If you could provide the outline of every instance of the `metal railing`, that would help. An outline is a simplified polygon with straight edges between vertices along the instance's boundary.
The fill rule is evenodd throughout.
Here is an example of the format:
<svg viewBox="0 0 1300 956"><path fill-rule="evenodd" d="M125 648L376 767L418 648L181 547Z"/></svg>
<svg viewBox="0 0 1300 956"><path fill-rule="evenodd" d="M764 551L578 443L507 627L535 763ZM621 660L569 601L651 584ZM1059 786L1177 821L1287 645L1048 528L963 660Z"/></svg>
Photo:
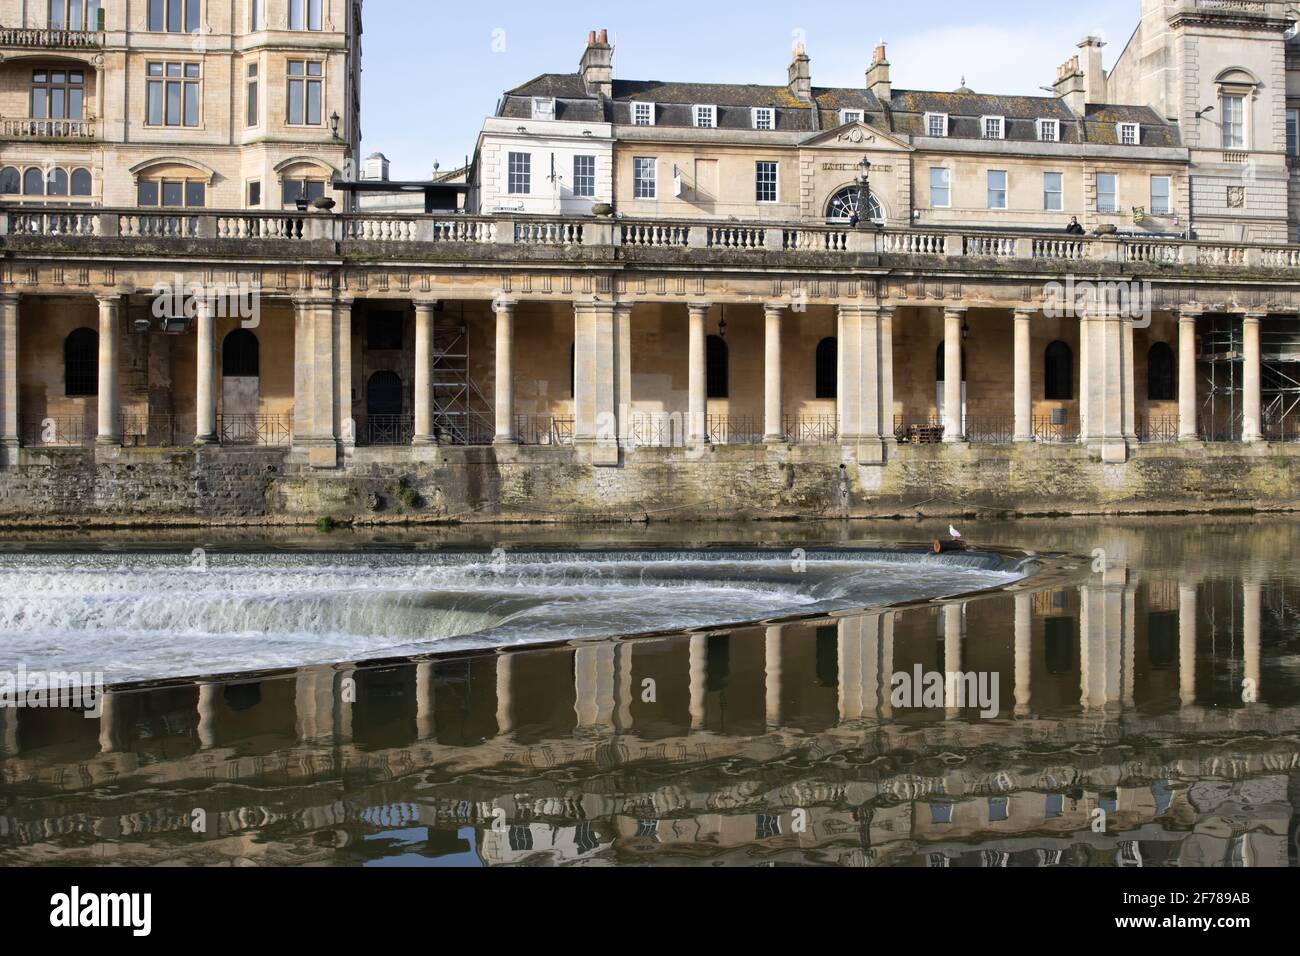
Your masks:
<svg viewBox="0 0 1300 956"><path fill-rule="evenodd" d="M1079 442L1081 433L1081 427L1077 417L1071 416L1060 417L1054 416L1043 416L1033 418L1033 432L1036 441L1047 444L1070 444Z"/></svg>
<svg viewBox="0 0 1300 956"><path fill-rule="evenodd" d="M790 417L784 418L784 433L787 442L796 445L812 445L833 444L837 442L839 437L839 421L837 416L830 415L826 416Z"/></svg>
<svg viewBox="0 0 1300 956"><path fill-rule="evenodd" d="M433 425L434 437L439 444L461 446L484 446L492 444L495 436L495 426L493 417L488 414L473 412L439 412L434 416Z"/></svg>
<svg viewBox="0 0 1300 956"><path fill-rule="evenodd" d="M566 446L574 444L575 421L571 419L562 419L545 416L521 416L516 418L516 437L520 444L538 446Z"/></svg>
<svg viewBox="0 0 1300 956"><path fill-rule="evenodd" d="M367 415L363 433L364 443L369 446L399 446L412 444L414 437L414 415Z"/></svg>
<svg viewBox="0 0 1300 956"><path fill-rule="evenodd" d="M755 416L707 416L706 421L706 432L708 443L718 445L741 445L762 444L765 432L763 419Z"/></svg>
<svg viewBox="0 0 1300 956"><path fill-rule="evenodd" d="M217 434L221 445L244 446L286 446L292 444L292 417L287 415L222 415L217 418Z"/></svg>
<svg viewBox="0 0 1300 956"><path fill-rule="evenodd" d="M95 424L83 418L63 417L52 417L23 419L21 429L21 438L23 446L36 448L79 447L88 447L95 443L97 432Z"/></svg>
<svg viewBox="0 0 1300 956"><path fill-rule="evenodd" d="M1177 416L1139 417L1136 422L1136 434L1139 442L1146 444L1157 444L1174 443L1179 441L1180 421Z"/></svg>
<svg viewBox="0 0 1300 956"><path fill-rule="evenodd" d="M978 444L1009 444L1013 442L1015 434L1014 419L1010 417L992 416L994 417L968 417L965 423L965 438L967 442Z"/></svg>
<svg viewBox="0 0 1300 956"><path fill-rule="evenodd" d="M169 414L127 414L120 416L120 431L123 447L176 447L192 443L195 436L195 417Z"/></svg>

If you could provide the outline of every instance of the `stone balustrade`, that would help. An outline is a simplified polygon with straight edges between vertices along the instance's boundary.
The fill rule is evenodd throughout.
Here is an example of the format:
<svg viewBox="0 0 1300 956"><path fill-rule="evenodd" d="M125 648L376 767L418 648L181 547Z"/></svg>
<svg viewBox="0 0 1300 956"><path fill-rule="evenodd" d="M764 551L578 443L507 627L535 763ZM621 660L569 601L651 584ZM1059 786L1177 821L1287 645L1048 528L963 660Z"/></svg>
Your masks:
<svg viewBox="0 0 1300 956"><path fill-rule="evenodd" d="M0 28L0 48L41 49L97 49L103 45L104 33L94 31L18 28Z"/></svg>

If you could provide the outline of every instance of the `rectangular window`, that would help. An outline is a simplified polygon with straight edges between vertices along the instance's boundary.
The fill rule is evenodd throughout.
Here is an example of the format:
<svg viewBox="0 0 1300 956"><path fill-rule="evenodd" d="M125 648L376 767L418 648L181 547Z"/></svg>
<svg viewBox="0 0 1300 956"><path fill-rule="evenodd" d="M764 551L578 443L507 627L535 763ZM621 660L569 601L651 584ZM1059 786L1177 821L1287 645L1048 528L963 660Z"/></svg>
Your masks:
<svg viewBox="0 0 1300 956"><path fill-rule="evenodd" d="M633 169L634 199L657 199L657 160L652 157L633 157Z"/></svg>
<svg viewBox="0 0 1300 956"><path fill-rule="evenodd" d="M1151 212L1155 215L1167 215L1172 213L1171 176L1152 176L1151 181Z"/></svg>
<svg viewBox="0 0 1300 956"><path fill-rule="evenodd" d="M322 0L289 0L289 29L295 31L319 31L323 29Z"/></svg>
<svg viewBox="0 0 1300 956"><path fill-rule="evenodd" d="M846 125L852 123L861 123L863 120L863 112L859 110L850 110L846 109L841 111L841 125Z"/></svg>
<svg viewBox="0 0 1300 956"><path fill-rule="evenodd" d="M580 155L574 157L573 188L574 195L580 197L594 197L596 193L596 156Z"/></svg>
<svg viewBox="0 0 1300 956"><path fill-rule="evenodd" d="M532 118L538 120L551 120L555 118L556 112L556 102L554 98L542 97L534 97L532 101Z"/></svg>
<svg viewBox="0 0 1300 956"><path fill-rule="evenodd" d="M197 32L200 27L201 0L148 0L147 27L150 32L190 33Z"/></svg>
<svg viewBox="0 0 1300 956"><path fill-rule="evenodd" d="M693 110L694 120L694 126L698 128L716 128L716 106L708 106L696 105Z"/></svg>
<svg viewBox="0 0 1300 956"><path fill-rule="evenodd" d="M758 161L756 165L756 201L762 203L774 203L778 201L778 163L768 161Z"/></svg>
<svg viewBox="0 0 1300 956"><path fill-rule="evenodd" d="M139 206L146 207L187 208L201 208L205 207L206 185L202 180L164 180L140 180L137 189L137 201Z"/></svg>
<svg viewBox="0 0 1300 956"><path fill-rule="evenodd" d="M1286 122L1286 151L1289 156L1300 156L1300 110L1292 109L1287 111Z"/></svg>
<svg viewBox="0 0 1300 956"><path fill-rule="evenodd" d="M257 32L265 29L264 11L263 0L250 0L250 32Z"/></svg>
<svg viewBox="0 0 1300 956"><path fill-rule="evenodd" d="M1117 178L1116 174L1099 173L1096 178L1097 188L1097 213L1113 214L1118 211L1117 184Z"/></svg>
<svg viewBox="0 0 1300 956"><path fill-rule="evenodd" d="M983 139L1000 140L1004 138L1004 117L983 117L982 123Z"/></svg>
<svg viewBox="0 0 1300 956"><path fill-rule="evenodd" d="M1246 149L1244 97L1237 95L1225 95L1222 99L1222 145L1224 149Z"/></svg>
<svg viewBox="0 0 1300 956"><path fill-rule="evenodd" d="M262 202L262 186L260 181L253 181L248 183L248 194L247 205L250 207L260 207Z"/></svg>
<svg viewBox="0 0 1300 956"><path fill-rule="evenodd" d="M297 178L284 180L282 188L282 203L284 207L296 208L300 202L309 205L317 199L322 198L325 193L325 181L320 179Z"/></svg>
<svg viewBox="0 0 1300 956"><path fill-rule="evenodd" d="M200 91L201 69L198 63L152 62L147 64L146 101L146 125L197 128L200 124Z"/></svg>
<svg viewBox="0 0 1300 956"><path fill-rule="evenodd" d="M84 108L84 72L80 70L39 69L32 72L30 116L37 119L82 119Z"/></svg>
<svg viewBox="0 0 1300 956"><path fill-rule="evenodd" d="M1059 129L1059 121L1052 119L1040 119L1038 122L1038 139L1043 142L1058 142L1060 138Z"/></svg>
<svg viewBox="0 0 1300 956"><path fill-rule="evenodd" d="M951 206L951 172L948 168L932 167L930 171L930 204L932 208L946 208Z"/></svg>
<svg viewBox="0 0 1300 956"><path fill-rule="evenodd" d="M531 155L527 153L509 152L508 157L508 170L507 193L515 195L526 195L531 193Z"/></svg>
<svg viewBox="0 0 1300 956"><path fill-rule="evenodd" d="M755 108L752 113L753 127L756 130L773 130L775 127L775 112L773 108Z"/></svg>
<svg viewBox="0 0 1300 956"><path fill-rule="evenodd" d="M940 138L944 138L948 136L948 118L947 114L929 113L925 115L926 128L927 134L931 137Z"/></svg>
<svg viewBox="0 0 1300 956"><path fill-rule="evenodd" d="M988 208L992 210L1007 208L1007 185L1008 179L1006 171L990 170L988 174Z"/></svg>
<svg viewBox="0 0 1300 956"><path fill-rule="evenodd" d="M289 61L287 65L288 69L288 110L287 121L289 125L318 126L322 124L323 98L323 64L319 61Z"/></svg>
<svg viewBox="0 0 1300 956"><path fill-rule="evenodd" d="M95 32L99 30L100 0L49 0L49 28L55 30L64 30L80 32Z"/></svg>
<svg viewBox="0 0 1300 956"><path fill-rule="evenodd" d="M1048 211L1063 211L1063 174L1058 172L1045 172L1044 177L1044 209Z"/></svg>
<svg viewBox="0 0 1300 956"><path fill-rule="evenodd" d="M1122 123L1118 125L1120 145L1133 146L1140 145L1140 125L1135 123Z"/></svg>
<svg viewBox="0 0 1300 956"><path fill-rule="evenodd" d="M246 126L255 127L259 122L259 99L258 64L250 64L247 69Z"/></svg>
<svg viewBox="0 0 1300 956"><path fill-rule="evenodd" d="M633 124L639 126L653 126L655 117L655 107L653 103L636 102L632 104L633 112Z"/></svg>

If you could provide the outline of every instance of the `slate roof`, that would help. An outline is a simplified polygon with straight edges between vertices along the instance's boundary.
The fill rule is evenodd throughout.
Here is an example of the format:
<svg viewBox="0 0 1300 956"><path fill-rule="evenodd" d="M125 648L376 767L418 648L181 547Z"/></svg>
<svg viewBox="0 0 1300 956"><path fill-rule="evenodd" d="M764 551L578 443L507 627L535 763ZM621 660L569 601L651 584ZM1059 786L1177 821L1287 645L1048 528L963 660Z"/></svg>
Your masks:
<svg viewBox="0 0 1300 956"><path fill-rule="evenodd" d="M866 89L814 87L812 104L800 103L785 86L692 83L614 80L612 100L604 103L588 95L579 74L544 74L504 94L498 116L530 120L532 97L555 97L557 119L631 125L632 102L653 102L656 106L655 126L692 128L694 104L717 106L717 128L752 130L752 107L774 107L776 131L810 132L840 127L841 109L863 110L865 122L888 133L925 136L925 113L947 113L950 139L981 139L983 116L1005 116L1005 139L1014 142L1037 142L1037 119L1059 119L1061 143L1119 144L1118 123L1135 122L1141 125L1141 146L1175 147L1181 144L1178 128L1147 107L1112 105L1089 105L1081 121L1055 96L1006 96L975 93L964 88L953 93L894 90L887 105Z"/></svg>

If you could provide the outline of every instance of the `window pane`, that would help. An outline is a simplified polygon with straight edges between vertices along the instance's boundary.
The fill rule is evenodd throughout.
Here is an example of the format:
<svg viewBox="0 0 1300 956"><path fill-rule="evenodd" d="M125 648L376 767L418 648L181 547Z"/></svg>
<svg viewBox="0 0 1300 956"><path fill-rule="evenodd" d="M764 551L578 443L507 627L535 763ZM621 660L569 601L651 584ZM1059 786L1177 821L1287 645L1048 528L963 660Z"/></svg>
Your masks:
<svg viewBox="0 0 1300 956"><path fill-rule="evenodd" d="M158 185L157 181L142 180L138 185L138 192L137 203L141 206L157 206L159 202L159 198Z"/></svg>
<svg viewBox="0 0 1300 956"><path fill-rule="evenodd" d="M51 0L50 5L50 29L65 29L67 24L65 17L65 10L63 0Z"/></svg>
<svg viewBox="0 0 1300 956"><path fill-rule="evenodd" d="M304 184L304 192L309 202L324 197L324 187L325 185L323 180L306 180Z"/></svg>
<svg viewBox="0 0 1300 956"><path fill-rule="evenodd" d="M303 80L290 80L289 85L289 96L288 101L289 111L288 120L289 124L301 125L303 121L304 103Z"/></svg>
<svg viewBox="0 0 1300 956"><path fill-rule="evenodd" d="M170 32L182 32L182 28L183 0L168 0L167 30Z"/></svg>
<svg viewBox="0 0 1300 956"><path fill-rule="evenodd" d="M31 168L24 173L23 180L23 191L24 195L44 195L44 177L42 171L36 168Z"/></svg>
<svg viewBox="0 0 1300 956"><path fill-rule="evenodd" d="M201 0L185 0L186 11L185 32L190 33L197 32L200 28L200 14ZM180 0L175 0L175 2L180 2Z"/></svg>
<svg viewBox="0 0 1300 956"><path fill-rule="evenodd" d="M321 125L321 106L322 86L319 81L307 81L307 103L306 124L311 125Z"/></svg>
<svg viewBox="0 0 1300 956"><path fill-rule="evenodd" d="M184 83L185 93L185 116L184 125L196 128L199 124L199 85L195 83Z"/></svg>
<svg viewBox="0 0 1300 956"><path fill-rule="evenodd" d="M181 125L181 83L167 83L166 125L172 126Z"/></svg>
<svg viewBox="0 0 1300 956"><path fill-rule="evenodd" d="M54 196L67 196L69 189L68 175L66 171L60 168L55 168L49 172L47 184L47 194Z"/></svg>
<svg viewBox="0 0 1300 956"><path fill-rule="evenodd" d="M322 19L322 0L310 0L310 12L308 25L309 29L318 31L322 29L323 24Z"/></svg>
<svg viewBox="0 0 1300 956"><path fill-rule="evenodd" d="M162 185L162 205L166 207L182 207L184 200L184 183L173 181L164 181Z"/></svg>
<svg viewBox="0 0 1300 956"><path fill-rule="evenodd" d="M311 61L306 64L308 76L316 76L318 77L323 75L323 66L321 62L317 61Z"/></svg>
<svg viewBox="0 0 1300 956"><path fill-rule="evenodd" d="M163 83L156 81L150 81L147 86L147 121L149 125L159 126L163 124Z"/></svg>
<svg viewBox="0 0 1300 956"><path fill-rule="evenodd" d="M44 88L34 88L32 98L32 117L39 119L47 118L49 115L49 91Z"/></svg>
<svg viewBox="0 0 1300 956"><path fill-rule="evenodd" d="M71 194L74 196L91 196L93 189L92 178L90 173L87 169L79 168L73 171L71 178Z"/></svg>
<svg viewBox="0 0 1300 956"><path fill-rule="evenodd" d="M161 32L164 28L164 18L165 0L149 0L148 13L148 31Z"/></svg>
<svg viewBox="0 0 1300 956"><path fill-rule="evenodd" d="M20 193L21 188L21 178L18 170L14 167L5 167L0 172L0 194L11 195Z"/></svg>
<svg viewBox="0 0 1300 956"><path fill-rule="evenodd" d="M187 182L185 185L185 206L192 208L201 208L205 206L205 184L201 182Z"/></svg>
<svg viewBox="0 0 1300 956"><path fill-rule="evenodd" d="M248 83L247 104L247 125L251 127L258 125L258 83Z"/></svg>
<svg viewBox="0 0 1300 956"><path fill-rule="evenodd" d="M66 118L66 90L61 88L55 88L50 91L50 101L49 105L50 113L50 118Z"/></svg>
<svg viewBox="0 0 1300 956"><path fill-rule="evenodd" d="M78 88L74 88L68 91L68 98L67 117L71 119L79 119L83 118L84 97L84 91Z"/></svg>
<svg viewBox="0 0 1300 956"><path fill-rule="evenodd" d="M289 21L289 28L292 30L302 30L304 27L304 4L305 0L290 0L289 8L290 12Z"/></svg>

